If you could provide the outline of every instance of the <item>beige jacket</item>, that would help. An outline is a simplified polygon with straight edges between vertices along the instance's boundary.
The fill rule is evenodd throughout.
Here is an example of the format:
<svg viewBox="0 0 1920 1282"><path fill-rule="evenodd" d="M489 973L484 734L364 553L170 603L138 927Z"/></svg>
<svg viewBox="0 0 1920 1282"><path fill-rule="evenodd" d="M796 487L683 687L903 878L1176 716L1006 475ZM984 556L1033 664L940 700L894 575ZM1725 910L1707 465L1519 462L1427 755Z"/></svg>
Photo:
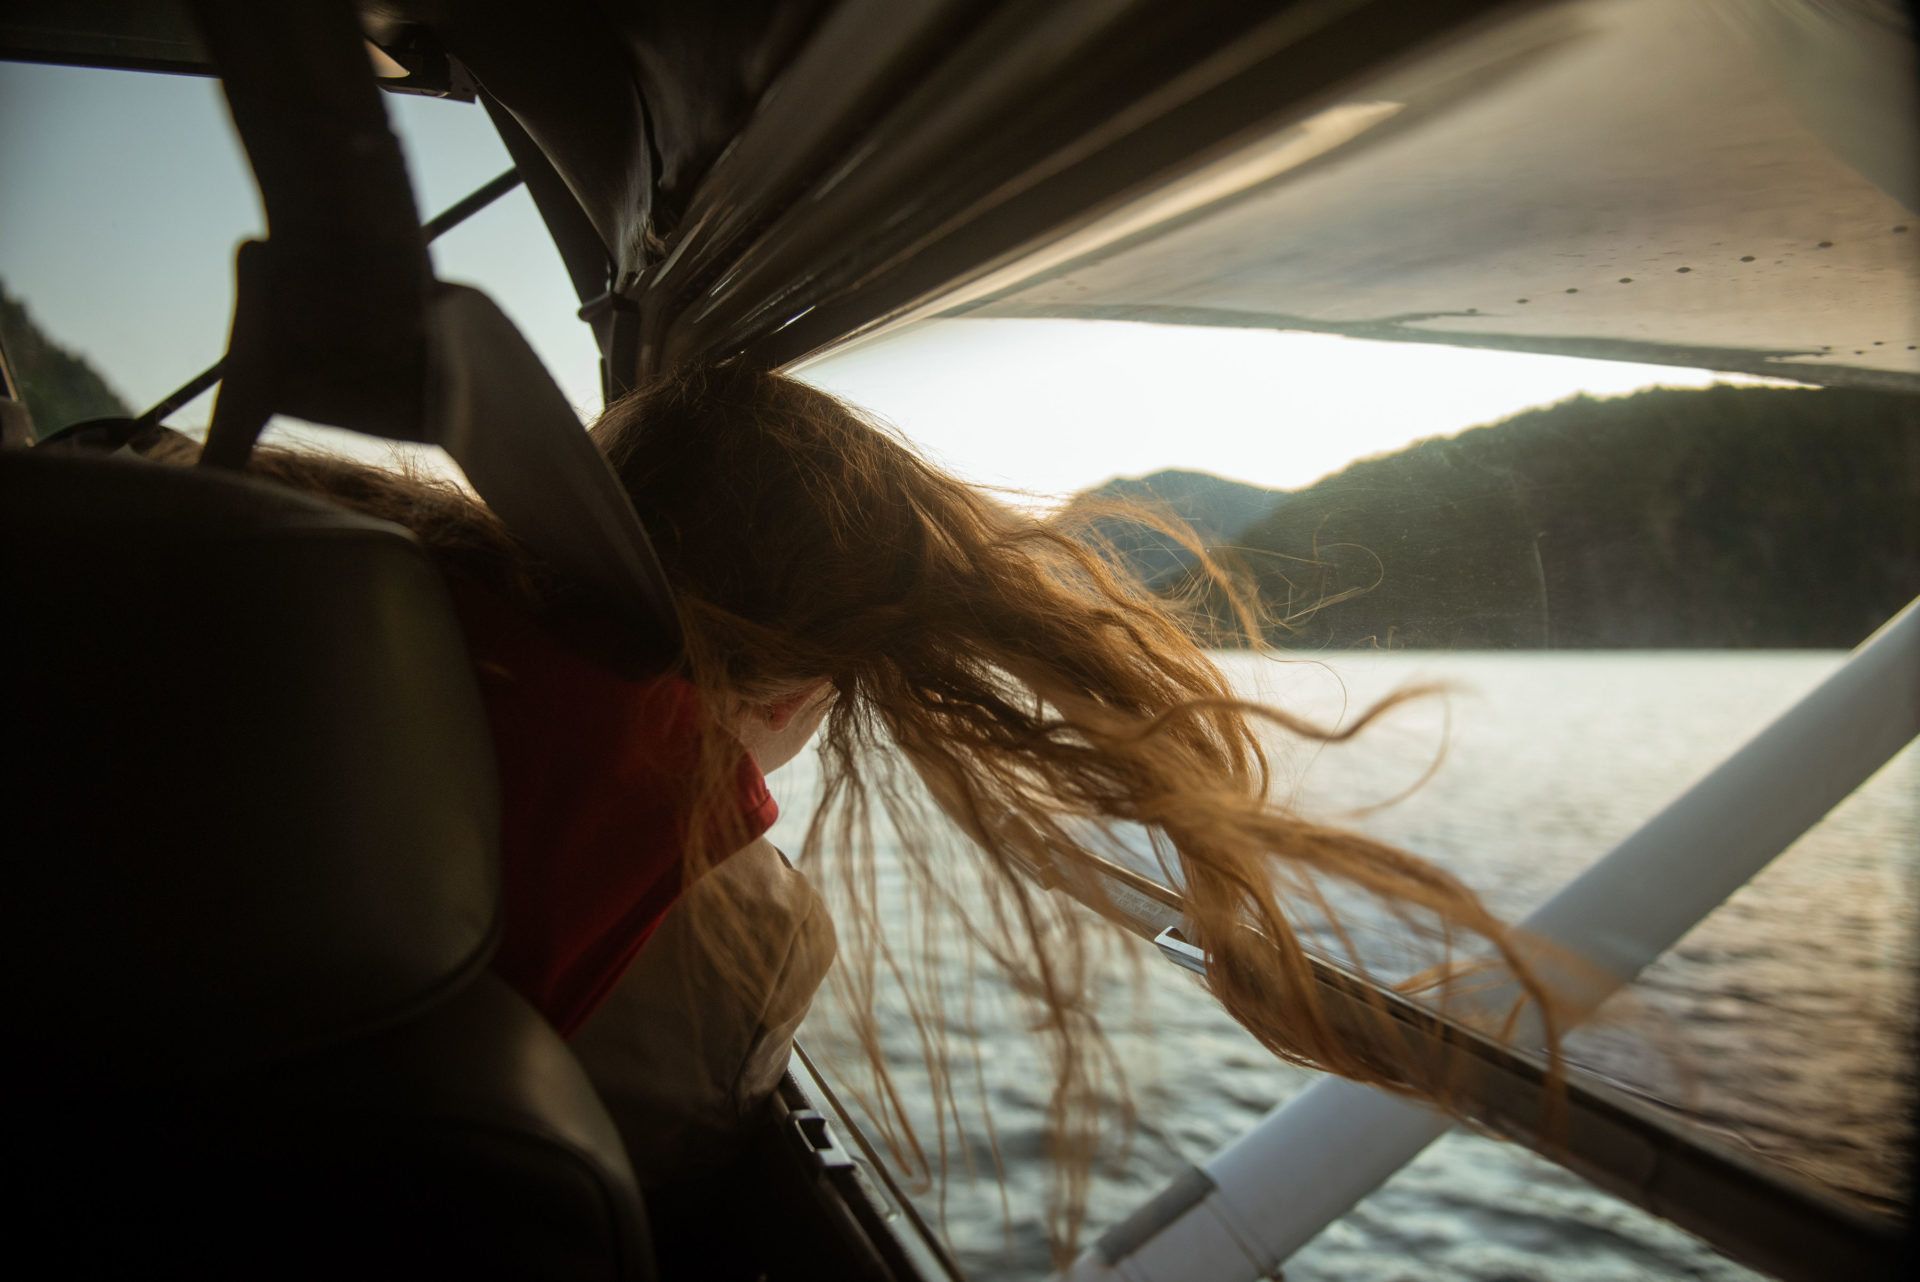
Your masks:
<svg viewBox="0 0 1920 1282"><path fill-rule="evenodd" d="M641 1186L651 1188L714 1173L733 1155L745 1124L777 1085L788 1063L793 1036L835 954L835 934L820 895L763 838L738 853L693 886L661 923L624 976L569 1042L620 1129ZM768 983L743 999L724 979L707 942L687 927L688 904L719 883L751 904L768 954Z"/></svg>

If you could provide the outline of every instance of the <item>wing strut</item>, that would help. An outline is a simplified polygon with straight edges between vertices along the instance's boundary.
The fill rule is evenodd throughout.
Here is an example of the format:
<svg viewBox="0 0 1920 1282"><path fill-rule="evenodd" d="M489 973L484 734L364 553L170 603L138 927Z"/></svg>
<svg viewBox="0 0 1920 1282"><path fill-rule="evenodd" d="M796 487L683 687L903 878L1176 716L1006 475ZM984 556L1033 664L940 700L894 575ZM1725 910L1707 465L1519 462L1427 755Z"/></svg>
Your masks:
<svg viewBox="0 0 1920 1282"><path fill-rule="evenodd" d="M1920 604L1917 600L1884 626L1815 690L1521 923L1523 929L1583 964L1545 976L1586 1013L1648 965L1920 733ZM1528 1146L1615 1194L1702 1236L1729 1255L1785 1279L1890 1276L1900 1229L1674 1129L1642 1106L1574 1074L1556 1118L1540 1061L1322 964L1317 970L1330 1014L1365 1018L1382 1009L1406 1025L1414 1057L1455 1056L1458 1114ZM1287 1258L1446 1131L1451 1119L1423 1105L1331 1077L1315 1084L1110 1231L1069 1273L1070 1282L1250 1282L1273 1275ZM1177 910L1176 894L1118 869L1113 902L1145 932ZM1168 923L1152 936L1174 960L1204 973L1205 960ZM1490 1009L1505 1009L1514 993L1489 993Z"/></svg>

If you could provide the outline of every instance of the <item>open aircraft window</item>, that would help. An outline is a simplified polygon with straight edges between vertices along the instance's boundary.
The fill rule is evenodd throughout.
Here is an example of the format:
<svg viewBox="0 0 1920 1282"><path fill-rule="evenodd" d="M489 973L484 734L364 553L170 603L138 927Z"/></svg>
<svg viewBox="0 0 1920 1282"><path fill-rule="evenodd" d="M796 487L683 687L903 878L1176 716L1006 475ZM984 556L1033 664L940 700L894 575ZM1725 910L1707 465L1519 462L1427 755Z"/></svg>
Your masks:
<svg viewBox="0 0 1920 1282"><path fill-rule="evenodd" d="M264 221L254 183L228 123L216 81L7 62L0 65L0 162L10 176L0 193L0 286L8 294L6 340L42 437L82 419L144 410L223 352L230 320L234 249L242 237L258 234ZM204 421L212 398L202 398L177 422ZM43 349L47 374L38 376L27 350Z"/></svg>
<svg viewBox="0 0 1920 1282"><path fill-rule="evenodd" d="M1067 321L942 320L805 370L804 376L880 413L949 466L1010 488L1009 501L1069 515L1086 494L1163 502L1260 595L1270 647L1221 654L1240 690L1332 725L1406 684L1439 682L1450 692L1411 703L1349 745L1320 750L1275 736L1279 789L1307 810L1431 856L1477 888L1504 917L1523 917L1804 694L1920 589L1920 536L1908 515L1920 504L1920 402L1896 393L1824 389L1697 371L1375 343L1318 335ZM1920 750L1909 748L1698 928L1568 1044L1570 1057L1670 1115L1857 1204L1896 1211L1903 1195L1913 1085L1902 1062L1916 1023L1910 978L1920 926ZM1288 1263L1289 1278L1388 1278L1411 1253L1447 1276L1754 1276L1683 1232L1628 1207L1524 1150L1462 1133L1438 1145ZM1098 1175L1094 1224L1109 1223L1307 1083L1267 1055L1172 968L1150 958L1140 1026L1119 1035L1136 1060L1141 1123L1129 1165ZM975 1008L984 1035L983 1090L1003 1154L1025 1154L1038 1142L1041 1069L1016 1042L1012 1006ZM989 1276L1043 1276L1044 1245L1036 1235L1002 1243L997 1191L985 1176L949 1195L946 1222L964 1259ZM1190 554L1110 525L1120 551L1164 592L1192 586ZM1393 978L1421 968L1394 922L1353 939L1371 966ZM784 835L796 846L805 830L810 777L781 780ZM1042 1197L1037 1175L1009 1157L1013 1196ZM901 1028L900 1071L912 1078L921 1049ZM992 1170L984 1137L961 1158Z"/></svg>
<svg viewBox="0 0 1920 1282"><path fill-rule="evenodd" d="M222 354L231 320L234 251L239 242L264 230L258 195L214 80L0 61L0 167L13 176L0 192L0 276L8 350L25 385L42 438L83 418L146 410ZM585 420L601 407L593 337L579 323L559 258L525 191L514 191L433 245L437 275L482 287L518 323ZM421 218L441 212L511 166L483 112L473 104L391 95L384 101L407 154ZM398 447L336 430L281 421L268 438L384 459ZM214 396L208 391L176 409L166 421L189 432L205 428Z"/></svg>

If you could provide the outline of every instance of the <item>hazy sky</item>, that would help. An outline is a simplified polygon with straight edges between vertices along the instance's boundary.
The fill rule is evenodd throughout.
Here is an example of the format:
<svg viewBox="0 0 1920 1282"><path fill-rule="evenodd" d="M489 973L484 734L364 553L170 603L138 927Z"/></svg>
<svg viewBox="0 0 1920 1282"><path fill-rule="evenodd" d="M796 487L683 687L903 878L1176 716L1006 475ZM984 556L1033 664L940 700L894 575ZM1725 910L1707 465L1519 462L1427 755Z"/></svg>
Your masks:
<svg viewBox="0 0 1920 1282"><path fill-rule="evenodd" d="M935 321L900 337L804 368L806 379L884 414L946 464L975 481L1064 494L1116 475L1135 475L1174 465L1285 489L1307 484L1358 458L1398 449L1412 440L1452 432L1583 391L1607 396L1651 385L1705 385L1716 377L1703 371L1413 344L1378 343L1324 335L1107 322L1002 319Z"/></svg>
<svg viewBox="0 0 1920 1282"><path fill-rule="evenodd" d="M939 322L808 368L803 376L885 415L945 464L974 479L1044 493L1066 493L1115 476L1183 466L1282 488L1307 483L1352 460L1585 391L1609 395L1656 383L1698 385L1713 379L1700 371L1268 332L1065 321L959 320ZM88 356L135 408L144 408L221 354L228 326L234 245L262 228L258 202L214 83L197 79L0 63L0 279L55 340ZM556 254L526 194L518 191L435 245L438 274L487 289L522 328L584 416L598 408L596 354ZM478 106L388 96L389 110L406 143L422 214L438 211L510 163ZM174 423L204 422L210 397L174 417Z"/></svg>

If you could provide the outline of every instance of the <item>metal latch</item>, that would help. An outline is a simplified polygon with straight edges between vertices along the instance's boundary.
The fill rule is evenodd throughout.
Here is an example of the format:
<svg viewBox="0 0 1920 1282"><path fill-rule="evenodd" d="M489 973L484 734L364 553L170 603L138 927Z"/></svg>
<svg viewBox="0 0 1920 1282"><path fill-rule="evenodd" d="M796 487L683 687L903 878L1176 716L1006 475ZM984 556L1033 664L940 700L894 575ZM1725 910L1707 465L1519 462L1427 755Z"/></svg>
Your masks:
<svg viewBox="0 0 1920 1282"><path fill-rule="evenodd" d="M1203 976L1207 975L1207 962L1204 952L1181 934L1178 928L1170 927L1157 934L1153 941L1167 959L1184 968Z"/></svg>
<svg viewBox="0 0 1920 1282"><path fill-rule="evenodd" d="M794 1136L803 1153L810 1157L821 1172L831 1176L842 1170L851 1171L856 1165L849 1153L838 1145L833 1136L827 1118L811 1108L789 1110L785 1119L790 1135Z"/></svg>

